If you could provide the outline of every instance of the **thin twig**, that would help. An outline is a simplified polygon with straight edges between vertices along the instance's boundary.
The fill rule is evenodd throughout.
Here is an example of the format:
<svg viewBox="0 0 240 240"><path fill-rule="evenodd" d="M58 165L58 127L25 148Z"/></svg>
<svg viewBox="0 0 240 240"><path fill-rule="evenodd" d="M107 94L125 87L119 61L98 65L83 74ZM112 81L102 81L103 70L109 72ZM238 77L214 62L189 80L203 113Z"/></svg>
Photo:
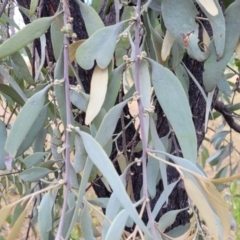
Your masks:
<svg viewBox="0 0 240 240"><path fill-rule="evenodd" d="M64 35L64 71L65 89L66 111L66 119L65 140L65 184L66 182L64 189L64 199L61 216L59 224L57 233L55 239L58 240L62 238L61 234L64 226L64 222L66 214L68 198L70 187L70 155L70 133L69 129L68 129L71 124L70 93L69 74L68 70L69 64L69 40L66 32ZM67 0L63 0L64 20L64 24L65 26L70 23L70 12Z"/></svg>
<svg viewBox="0 0 240 240"><path fill-rule="evenodd" d="M157 239L156 232L154 224L154 221L151 210L150 203L148 195L147 178L147 142L148 140L145 132L144 119L143 110L144 110L141 99L140 97L138 100L138 108L140 124L140 128L142 140L142 158L141 156L142 164L143 188L143 197L145 198L146 202L146 208L148 216L150 223L153 239ZM141 0L137 0L136 10L135 31L135 41L134 39L135 47L134 61L135 67L134 77L136 92L137 90L138 95L141 96L140 87L140 72L139 57L141 53L140 52L140 39L141 17L140 15L141 11Z"/></svg>

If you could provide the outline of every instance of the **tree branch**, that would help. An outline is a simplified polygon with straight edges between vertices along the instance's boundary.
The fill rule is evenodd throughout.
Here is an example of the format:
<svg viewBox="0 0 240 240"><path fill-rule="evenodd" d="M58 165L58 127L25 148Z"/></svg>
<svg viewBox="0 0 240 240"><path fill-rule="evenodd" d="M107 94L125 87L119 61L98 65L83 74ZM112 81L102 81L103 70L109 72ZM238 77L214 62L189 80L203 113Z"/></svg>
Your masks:
<svg viewBox="0 0 240 240"><path fill-rule="evenodd" d="M223 102L219 101L216 101L214 105L214 109L222 114L225 120L228 124L230 127L231 128L237 132L240 133L240 125L235 122L233 117L232 115L232 111L231 111L226 107L228 106L225 106Z"/></svg>

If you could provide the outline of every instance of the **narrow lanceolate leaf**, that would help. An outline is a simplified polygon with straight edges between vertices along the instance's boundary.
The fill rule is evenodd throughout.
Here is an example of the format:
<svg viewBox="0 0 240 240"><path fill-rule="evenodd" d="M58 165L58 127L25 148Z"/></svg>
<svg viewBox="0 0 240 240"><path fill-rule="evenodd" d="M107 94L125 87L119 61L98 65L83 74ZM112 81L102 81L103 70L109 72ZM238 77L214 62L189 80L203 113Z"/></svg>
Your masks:
<svg viewBox="0 0 240 240"><path fill-rule="evenodd" d="M95 240L93 233L92 225L92 221L91 216L88 209L86 205L85 204L84 208L81 213L80 222L81 230L84 238L90 240Z"/></svg>
<svg viewBox="0 0 240 240"><path fill-rule="evenodd" d="M198 12L193 2L188 0L182 0L180 5L178 0L162 0L162 14L165 26L171 35L179 44L183 48L187 50L189 56L199 61L203 61L209 56L209 52L202 52L198 45L199 41L198 36L198 25L195 20L195 19L198 14Z"/></svg>
<svg viewBox="0 0 240 240"><path fill-rule="evenodd" d="M46 92L47 92L51 85L49 85L42 90L33 95L32 97L28 99L21 111L17 117L16 121L15 121L8 137L5 144L5 149L8 153L10 157L15 157L16 154L18 149L22 143L27 134L36 120L44 105Z"/></svg>
<svg viewBox="0 0 240 240"><path fill-rule="evenodd" d="M193 203L197 208L198 209L201 216L204 220L208 228L209 233L210 233L214 240L215 239L219 239L219 231L218 226L214 213L213 209L211 207L201 191L198 187L198 186L194 184L194 182L187 177L184 177L183 179L186 191L187 191L188 196L193 202Z"/></svg>
<svg viewBox="0 0 240 240"><path fill-rule="evenodd" d="M151 236L151 235L146 227L140 218L137 212L128 196L122 183L114 167L111 162L102 148L89 134L76 130L79 133L83 140L85 148L90 158L107 180L109 184L113 190L121 204L125 208L129 215L144 232L146 235Z"/></svg>
<svg viewBox="0 0 240 240"><path fill-rule="evenodd" d="M209 50L211 53L210 57L205 61L204 66L203 81L205 88L207 92L211 92L215 88L219 81L221 79L227 64L232 56L235 49L238 43L240 35L239 28L240 30L240 21L235 21L238 17L240 9L240 1L234 1L227 9L224 14L225 15L226 35L225 44L225 48L223 57L219 61L215 48L213 40L209 46Z"/></svg>
<svg viewBox="0 0 240 240"><path fill-rule="evenodd" d="M37 9L39 0L31 0L29 14L31 16L34 14Z"/></svg>
<svg viewBox="0 0 240 240"><path fill-rule="evenodd" d="M18 234L19 235L21 228L24 223L25 218L27 213L27 209L26 207L19 217L12 228L8 236L7 240L13 240L17 239Z"/></svg>
<svg viewBox="0 0 240 240"><path fill-rule="evenodd" d="M145 110L149 110L150 108L151 102L150 104L151 98L151 82L150 78L148 62L145 60L141 60L139 64L139 72L140 90L141 100L143 107Z"/></svg>
<svg viewBox="0 0 240 240"><path fill-rule="evenodd" d="M52 216L53 217L52 213L52 209L54 204L54 198L50 191L43 196L42 200L38 209L38 222L39 232L42 240L43 239L48 239L49 232L52 228L53 222Z"/></svg>
<svg viewBox="0 0 240 240"><path fill-rule="evenodd" d="M2 58L12 54L13 53L19 50L25 46L30 43L35 39L38 38L45 33L48 29L52 21L54 20L55 16L51 16L53 17L46 17L38 19L29 24L19 31L14 35L12 37L8 39L0 45L0 58Z"/></svg>
<svg viewBox="0 0 240 240"><path fill-rule="evenodd" d="M51 172L53 171L50 170L45 168L37 167L35 168L33 168L26 170L19 174L19 176L23 181L30 182L35 182L44 177Z"/></svg>
<svg viewBox="0 0 240 240"><path fill-rule="evenodd" d="M25 158L22 162L26 165L27 168L29 168L40 162L41 159L47 154L49 153L43 152L36 152L38 153L34 153Z"/></svg>
<svg viewBox="0 0 240 240"><path fill-rule="evenodd" d="M7 155L6 151L4 149L5 142L7 137L7 133L6 128L4 122L3 123L0 119L0 137L1 135L0 140L0 170L5 170L6 168L5 162L5 158Z"/></svg>
<svg viewBox="0 0 240 240"><path fill-rule="evenodd" d="M223 56L225 45L225 18L223 14L222 9L218 1L219 0L198 0L197 2L208 19L212 27L213 33L213 38L216 50L217 56L219 59Z"/></svg>
<svg viewBox="0 0 240 240"><path fill-rule="evenodd" d="M76 53L76 59L78 63L82 68L87 70L91 69L94 65L94 61L96 60L98 66L102 69L106 68L109 64L112 59L112 58L116 44L117 39L122 27L126 22L127 21L123 21L119 23L114 25L102 28L97 31L88 39L82 44L81 44Z"/></svg>
<svg viewBox="0 0 240 240"><path fill-rule="evenodd" d="M167 30L163 41L161 55L163 61L166 61L170 54L171 50L173 44L175 39L172 37L168 30Z"/></svg>
<svg viewBox="0 0 240 240"><path fill-rule="evenodd" d="M86 28L88 35L89 36L90 36L98 30L104 27L104 24L101 19L98 13L90 6L84 3L79 0L77 0L78 4L79 4L82 17L83 17Z"/></svg>
<svg viewBox="0 0 240 240"><path fill-rule="evenodd" d="M175 73L181 84L185 92L187 97L188 97L189 83L189 77L184 67L180 64L175 70Z"/></svg>
<svg viewBox="0 0 240 240"><path fill-rule="evenodd" d="M1 215L0 222L0 228L5 222L5 221L10 214L14 206L15 205L8 205L6 206L1 208L0 211L0 217Z"/></svg>
<svg viewBox="0 0 240 240"><path fill-rule="evenodd" d="M85 122L86 125L90 124L97 115L101 109L102 106L104 102L107 90L108 78L108 70L107 68L103 69L100 69L97 65L94 70L93 75L91 80L90 97L89 103L87 108Z"/></svg>
<svg viewBox="0 0 240 240"><path fill-rule="evenodd" d="M152 80L155 92L159 102L175 133L177 137L184 156L187 159L195 163L197 156L197 141L195 129L193 124L191 111L189 105L186 95L179 81L173 73L168 69L164 67L152 60L148 59L151 64L152 68Z"/></svg>

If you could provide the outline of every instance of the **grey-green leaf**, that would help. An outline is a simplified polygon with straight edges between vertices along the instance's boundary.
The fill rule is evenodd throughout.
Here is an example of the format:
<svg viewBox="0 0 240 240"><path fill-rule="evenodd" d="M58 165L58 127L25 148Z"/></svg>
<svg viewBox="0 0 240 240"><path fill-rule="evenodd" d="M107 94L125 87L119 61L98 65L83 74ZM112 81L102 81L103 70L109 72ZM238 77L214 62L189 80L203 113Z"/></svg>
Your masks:
<svg viewBox="0 0 240 240"><path fill-rule="evenodd" d="M180 64L175 70L175 73L181 84L185 92L187 97L188 97L189 83L189 77L184 67Z"/></svg>
<svg viewBox="0 0 240 240"><path fill-rule="evenodd" d="M45 101L45 96L48 90L51 86L52 85L48 85L47 87L33 95L25 104L14 123L5 144L5 149L11 157L15 157L18 149L22 143L26 136L29 131L36 120L42 109L44 105Z"/></svg>
<svg viewBox="0 0 240 240"><path fill-rule="evenodd" d="M90 158L107 180L109 184L115 193L118 199L122 205L128 212L128 213L140 228L144 231L147 236L151 235L149 231L144 224L141 219L140 219L138 214L127 194L123 185L116 171L111 162L102 148L89 134L83 132L77 131L79 133L83 140L85 148Z"/></svg>
<svg viewBox="0 0 240 240"><path fill-rule="evenodd" d="M44 177L51 172L53 171L50 170L45 168L37 167L35 168L28 169L19 174L19 176L23 181L30 182L35 182L39 180Z"/></svg>
<svg viewBox="0 0 240 240"><path fill-rule="evenodd" d="M98 66L103 69L107 67L112 59L118 36L122 28L122 27L126 21L123 21L119 23L114 25L102 28L96 32L88 39L82 44L79 47L76 52L76 59L78 63L82 68L87 70L91 69L94 65L94 60L96 60Z"/></svg>
<svg viewBox="0 0 240 240"><path fill-rule="evenodd" d="M48 238L49 232L52 228L53 224L53 215L52 210L54 203L55 200L51 192L49 192L45 194L42 199L40 205L38 209L38 222L39 232L42 240Z"/></svg>
<svg viewBox="0 0 240 240"><path fill-rule="evenodd" d="M26 166L28 168L32 167L33 166L39 162L46 154L49 154L45 152L38 152L33 154L32 154L27 157L22 161Z"/></svg>
<svg viewBox="0 0 240 240"><path fill-rule="evenodd" d="M192 116L188 100L184 91L179 81L173 73L168 69L164 67L152 60L148 59L151 64L152 68L152 80L155 92L159 102L166 116L174 130L178 139L182 151L185 158L191 160L189 161L195 162L197 158L197 141L195 129L194 124L193 126Z"/></svg>
<svg viewBox="0 0 240 240"><path fill-rule="evenodd" d="M5 142L7 137L7 133L6 128L4 122L3 123L1 119L0 122L0 137L1 135L0 140L0 170L5 170L6 168L5 162L5 158L7 155L6 151L4 149Z"/></svg>
<svg viewBox="0 0 240 240"><path fill-rule="evenodd" d="M0 46L0 58L2 58L12 54L13 53L19 50L25 46L30 43L35 39L38 38L45 33L48 29L52 21L54 20L55 16L50 16L52 17L46 17L40 18L27 25L10 38L3 42Z"/></svg>
<svg viewBox="0 0 240 240"><path fill-rule="evenodd" d="M221 79L227 64L232 56L236 46L239 40L240 34L239 30L240 28L240 21L235 21L238 17L240 8L240 1L234 1L227 9L225 12L226 36L224 53L221 59L218 58L214 44L212 40L209 46L209 50L211 53L210 57L205 61L204 66L203 81L205 88L207 92L211 92L215 87L218 83L220 79Z"/></svg>
<svg viewBox="0 0 240 240"><path fill-rule="evenodd" d="M81 13L84 20L84 21L88 35L89 36L90 36L98 30L104 27L104 24L101 19L98 13L90 6L84 3L79 0L77 0L78 4L79 4Z"/></svg>

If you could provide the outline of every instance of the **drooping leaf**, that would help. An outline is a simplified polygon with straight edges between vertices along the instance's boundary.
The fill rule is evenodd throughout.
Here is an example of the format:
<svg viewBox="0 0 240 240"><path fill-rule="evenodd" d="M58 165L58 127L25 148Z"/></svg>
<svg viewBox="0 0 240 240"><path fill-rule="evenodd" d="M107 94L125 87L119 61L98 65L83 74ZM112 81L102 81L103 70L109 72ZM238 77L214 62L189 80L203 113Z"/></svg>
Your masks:
<svg viewBox="0 0 240 240"><path fill-rule="evenodd" d="M170 54L172 46L175 40L171 35L167 29L165 36L163 40L161 55L161 58L164 60L162 61L166 61Z"/></svg>
<svg viewBox="0 0 240 240"><path fill-rule="evenodd" d="M37 118L26 135L17 151L16 156L18 156L20 155L28 149L33 143L40 131L43 127L46 119L47 117L48 109L48 105L45 105L37 117ZM46 140L44 139L43 139L44 141Z"/></svg>
<svg viewBox="0 0 240 240"><path fill-rule="evenodd" d="M100 69L97 65L94 70L93 75L91 80L90 97L88 105L86 112L85 124L88 125L92 122L99 112L104 102L107 90L108 78L108 70L107 68L103 69Z"/></svg>
<svg viewBox="0 0 240 240"><path fill-rule="evenodd" d="M35 84L34 79L33 81L32 75L31 75L27 65L24 59L20 53L18 52L16 52L11 55L12 64L14 69L15 75L19 76L17 77L23 79L30 84Z"/></svg>
<svg viewBox="0 0 240 240"><path fill-rule="evenodd" d="M112 59L113 54L118 36L123 25L127 21L123 21L119 23L111 26L105 27L97 31L88 39L82 44L79 47L76 53L76 59L78 63L82 68L87 70L91 69L94 65L94 60L96 60L98 66L102 69L106 68L109 64Z"/></svg>
<svg viewBox="0 0 240 240"><path fill-rule="evenodd" d="M39 162L47 153L45 152L36 152L38 153L34 153L25 158L22 162L26 165L27 168L29 168L33 166Z"/></svg>
<svg viewBox="0 0 240 240"><path fill-rule="evenodd" d="M55 16L50 16L52 17L46 17L40 18L27 25L22 29L15 34L0 45L0 58L3 58L15 52L16 52L25 46L30 43L35 39L38 38L45 33L48 29L52 21L54 20Z"/></svg>
<svg viewBox="0 0 240 240"><path fill-rule="evenodd" d="M0 121L0 137L1 135L0 140L0 170L5 170L6 168L5 162L5 158L7 155L6 151L4 149L5 142L7 137L7 132L4 122L3 123L1 119Z"/></svg>
<svg viewBox="0 0 240 240"><path fill-rule="evenodd" d="M205 125L204 123L205 128L205 132L207 131L208 123L209 114L211 114L211 110L212 102L215 90L214 88L213 90L214 91L208 92L206 105L205 118Z"/></svg>
<svg viewBox="0 0 240 240"><path fill-rule="evenodd" d="M219 149L221 145L221 144L229 132L230 131L218 131L220 132L216 132L211 138L211 140L210 140L213 145L215 149Z"/></svg>
<svg viewBox="0 0 240 240"><path fill-rule="evenodd" d="M38 222L39 232L42 240L43 239L48 239L49 232L52 228L53 224L53 215L52 211L55 199L54 198L50 191L44 195L41 201L40 205L38 209Z"/></svg>
<svg viewBox="0 0 240 240"><path fill-rule="evenodd" d="M11 131L6 141L5 145L5 149L11 157L15 157L16 154L18 149L21 145L24 139L33 125L41 111L44 105L45 101L45 96L48 90L51 86L52 85L48 85L47 87L33 95L32 97L28 99L18 116L12 127Z"/></svg>
<svg viewBox="0 0 240 240"><path fill-rule="evenodd" d="M5 84L0 83L0 92L1 92L5 94L11 98L12 100L16 102L22 106L23 106L25 102L17 92L11 87Z"/></svg>
<svg viewBox="0 0 240 240"><path fill-rule="evenodd" d="M183 177L184 184L189 198L191 199L196 206L205 222L208 227L208 230L213 238L214 239L219 239L219 231L217 221L213 210L204 196L199 188L195 185L193 181L187 177Z"/></svg>
<svg viewBox="0 0 240 240"><path fill-rule="evenodd" d="M124 63L120 65L120 66L113 70L110 76L108 85L107 90L106 97L103 106L103 107L108 113L109 109L113 107L116 101L117 97L120 87L120 82L122 77L122 73L127 64Z"/></svg>
<svg viewBox="0 0 240 240"><path fill-rule="evenodd" d="M79 0L77 0L77 1L79 5L82 16L83 17L87 32L89 37L98 30L104 27L104 24L101 19L98 13L90 6L84 3Z"/></svg>
<svg viewBox="0 0 240 240"><path fill-rule="evenodd" d="M22 99L25 103L27 101L27 97L26 96L22 90L16 82L6 71L1 65L0 67L0 71L1 75L5 78L12 87L18 94Z"/></svg>
<svg viewBox="0 0 240 240"><path fill-rule="evenodd" d="M218 83L217 84L218 87L220 91L229 97L231 96L232 92L230 88L230 86L224 75L223 74L221 78L220 78Z"/></svg>
<svg viewBox="0 0 240 240"><path fill-rule="evenodd" d="M217 56L219 59L223 56L225 45L225 19L223 14L222 9L218 1L216 0L208 0L210 1L202 0L197 0L198 3L204 13L208 19L212 27L213 33L213 38L216 50Z"/></svg>
<svg viewBox="0 0 240 240"><path fill-rule="evenodd" d="M199 61L204 61L209 56L209 52L202 52L198 45L199 40L198 37L198 25L195 20L195 19L198 14L198 12L193 2L186 0L181 1L181 5L177 0L162 0L162 15L165 25L167 29L171 35L179 44L182 48L186 48L189 56Z"/></svg>
<svg viewBox="0 0 240 240"><path fill-rule="evenodd" d="M179 81L173 73L169 69L165 68L159 64L150 59L147 60L151 63L152 69L152 80L155 92L159 102L164 112L175 132L182 150L184 157L195 163L197 156L197 141L195 129L193 124L191 111L189 105L186 95Z"/></svg>
<svg viewBox="0 0 240 240"><path fill-rule="evenodd" d="M31 0L29 14L31 16L34 14L37 9L39 0Z"/></svg>
<svg viewBox="0 0 240 240"><path fill-rule="evenodd" d="M187 73L184 67L181 64L175 69L175 73L181 84L185 92L187 97L188 97L189 83L189 78Z"/></svg>
<svg viewBox="0 0 240 240"><path fill-rule="evenodd" d="M80 222L81 230L84 238L87 239L91 240L95 240L93 233L92 226L92 221L91 216L88 209L86 205L85 205L82 211L81 210Z"/></svg>
<svg viewBox="0 0 240 240"><path fill-rule="evenodd" d="M64 25L63 20L63 14L61 14L57 16L56 17L53 22L52 20L50 31L51 36L51 40L53 49L54 56L56 60L59 59L60 54L63 46L63 41L64 35L61 29L63 26Z"/></svg>
<svg viewBox="0 0 240 240"><path fill-rule="evenodd" d="M122 205L128 212L129 215L144 232L145 234L149 236L151 235L148 230L139 217L137 212L132 203L127 195L123 185L116 171L111 162L99 144L89 135L83 132L76 130L83 140L85 148L91 160L98 168L107 180L109 184L115 193L118 199Z"/></svg>
<svg viewBox="0 0 240 240"><path fill-rule="evenodd" d="M221 79L225 69L238 43L240 34L238 30L239 30L240 26L240 22L235 20L239 17L238 16L240 7L240 2L238 1L234 1L227 9L224 14L225 16L226 33L225 46L224 54L221 59L218 58L213 41L212 40L209 46L209 50L211 53L210 57L204 62L203 82L206 90L207 92L211 92L215 87L218 83L220 79Z"/></svg>
<svg viewBox="0 0 240 240"><path fill-rule="evenodd" d="M17 239L18 234L19 236L20 230L21 228L24 223L25 218L27 213L27 209L26 207L19 217L12 228L8 236L7 240L13 240Z"/></svg>
<svg viewBox="0 0 240 240"><path fill-rule="evenodd" d="M35 168L28 169L19 174L19 176L23 181L30 182L35 182L44 177L51 172L52 172L51 170L44 168L39 167L35 167Z"/></svg>

